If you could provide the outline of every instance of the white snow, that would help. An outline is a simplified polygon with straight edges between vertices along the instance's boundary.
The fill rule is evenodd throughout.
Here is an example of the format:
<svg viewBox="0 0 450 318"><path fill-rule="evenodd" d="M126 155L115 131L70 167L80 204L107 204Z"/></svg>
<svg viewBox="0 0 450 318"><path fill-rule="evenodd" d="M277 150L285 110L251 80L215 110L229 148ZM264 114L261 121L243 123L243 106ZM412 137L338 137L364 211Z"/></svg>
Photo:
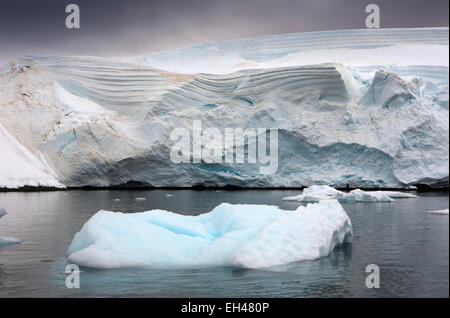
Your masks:
<svg viewBox="0 0 450 318"><path fill-rule="evenodd" d="M8 237L4 237L0 236L0 247L6 246L9 245L21 243L21 241L15 238ZM7 214L6 210L2 208L0 208L0 218L1 218Z"/></svg>
<svg viewBox="0 0 450 318"><path fill-rule="evenodd" d="M1 151L0 156L0 188L16 188L24 186L31 186L56 187L60 188L64 186L55 178L55 174L51 168L47 165L45 160L40 153L34 155L5 129L0 122L0 147Z"/></svg>
<svg viewBox="0 0 450 318"><path fill-rule="evenodd" d="M224 203L218 206L208 213L197 216L185 216L161 210L153 210L148 212L127 214L117 212L99 211L85 223L80 232L76 234L67 252L68 261L82 266L98 268L112 268L150 266L162 268L184 267L189 268L211 266L230 266L244 268L265 268L299 261L316 259L330 254L335 247L351 240L352 234L351 221L337 200L329 200L301 207L294 211L282 210L274 206L241 204L235 205Z"/></svg>
<svg viewBox="0 0 450 318"><path fill-rule="evenodd" d="M340 202L390 202L394 201L393 198L417 198L417 196L409 193L390 191L365 191L358 189L353 190L347 193L342 191L337 190L329 186L323 185L313 185L303 190L302 194L295 196L291 196L283 198L284 201L313 202L318 202L321 200L332 199L336 199Z"/></svg>
<svg viewBox="0 0 450 318"><path fill-rule="evenodd" d="M99 105L87 99L79 97L65 90L62 86L55 82L54 86L55 88L55 96L61 108L66 108L71 111L76 111L74 112L82 113L105 114L105 110Z"/></svg>
<svg viewBox="0 0 450 318"><path fill-rule="evenodd" d="M449 215L449 209L443 209L439 210L433 210L427 212L431 214L442 215Z"/></svg>
<svg viewBox="0 0 450 318"><path fill-rule="evenodd" d="M265 36L251 39L211 43L133 58L109 59L90 57L20 57L1 70L0 77L0 187L47 186L112 186L135 182L154 187L229 186L252 187L300 187L321 184L342 188L348 184L361 188L408 188L415 185L448 186L449 169L448 46L448 28L348 30ZM192 129L193 120L200 120L203 128L216 128L223 132L227 128L278 128L278 170L270 175L259 174L261 164L174 164L170 159L171 142L170 133L176 128Z"/></svg>

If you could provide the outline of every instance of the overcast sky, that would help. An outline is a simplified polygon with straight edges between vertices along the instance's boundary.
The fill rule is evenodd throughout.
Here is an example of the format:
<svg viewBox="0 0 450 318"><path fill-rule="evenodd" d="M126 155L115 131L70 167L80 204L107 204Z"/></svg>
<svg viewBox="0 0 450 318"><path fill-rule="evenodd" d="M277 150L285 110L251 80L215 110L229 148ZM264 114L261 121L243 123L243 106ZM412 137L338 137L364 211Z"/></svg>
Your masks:
<svg viewBox="0 0 450 318"><path fill-rule="evenodd" d="M380 5L382 28L395 27L419 27L448 26L449 16L448 0L286 0L66 0L1 0L0 9L0 64L4 64L19 55L26 54L39 55L70 55L131 56L207 42L252 37L260 35L338 29L365 28L365 6L371 2ZM81 12L81 29L66 29L65 24L66 14L65 7L70 3L78 4Z"/></svg>

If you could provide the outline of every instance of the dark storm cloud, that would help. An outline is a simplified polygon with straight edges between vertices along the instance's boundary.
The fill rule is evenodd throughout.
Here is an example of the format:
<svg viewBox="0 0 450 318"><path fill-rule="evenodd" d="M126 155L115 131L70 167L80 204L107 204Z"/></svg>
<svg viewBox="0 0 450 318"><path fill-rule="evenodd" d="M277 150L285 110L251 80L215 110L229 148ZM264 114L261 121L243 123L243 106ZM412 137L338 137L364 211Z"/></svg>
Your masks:
<svg viewBox="0 0 450 318"><path fill-rule="evenodd" d="M205 42L252 37L258 35L352 28L365 28L365 6L370 3L377 3L381 9L381 27L417 27L448 26L448 0L407 1L393 0L308 0L170 0L46 0L42 1L30 0L21 0L7 1L2 0L0 7L0 65L20 54L47 55L85 55L118 56L137 55ZM70 3L77 3L81 8L81 28L68 30L65 26L65 6Z"/></svg>

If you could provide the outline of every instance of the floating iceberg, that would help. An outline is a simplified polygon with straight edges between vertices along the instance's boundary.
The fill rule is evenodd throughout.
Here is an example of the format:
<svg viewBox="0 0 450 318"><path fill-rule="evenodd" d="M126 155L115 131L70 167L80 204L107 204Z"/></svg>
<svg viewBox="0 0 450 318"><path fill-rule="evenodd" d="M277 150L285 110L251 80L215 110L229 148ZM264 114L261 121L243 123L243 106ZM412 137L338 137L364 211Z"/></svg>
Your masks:
<svg viewBox="0 0 450 318"><path fill-rule="evenodd" d="M8 237L1 237L0 235L0 247L2 247L8 245L20 243L21 241L17 239ZM7 214L6 210L2 208L0 208L0 218Z"/></svg>
<svg viewBox="0 0 450 318"><path fill-rule="evenodd" d="M387 188L406 188L416 184L434 187L448 187L449 173L449 79L449 41L448 28L424 28L420 29L382 29L348 30L263 36L251 39L210 43L137 57L116 59L92 57L20 57L0 69L0 187L12 188L27 186L68 187L94 186L101 187L131 184L156 187L231 186L263 188L268 187L300 187L326 183L334 187ZM175 127L191 130L194 120L200 120L203 128L215 128L222 132L227 128L258 129L278 129L278 170L272 174L260 174L260 163L190 163L176 164L170 160L170 152L174 142L169 138Z"/></svg>
<svg viewBox="0 0 450 318"><path fill-rule="evenodd" d="M0 235L0 247L4 247L4 246L16 244L21 243L21 241L15 238L7 237L1 237Z"/></svg>
<svg viewBox="0 0 450 318"><path fill-rule="evenodd" d="M449 209L444 209L440 210L434 210L427 212L431 214L442 215L449 215Z"/></svg>
<svg viewBox="0 0 450 318"><path fill-rule="evenodd" d="M365 191L358 189L353 190L347 193L342 191L337 190L329 186L323 185L313 185L303 190L302 194L295 196L291 196L283 198L284 201L313 202L318 202L321 200L336 199L340 202L390 202L394 201L393 198L417 198L417 196L409 193L390 191Z"/></svg>
<svg viewBox="0 0 450 318"><path fill-rule="evenodd" d="M294 211L282 210L274 206L258 205L234 205L223 203L208 213L197 216L185 216L161 210L129 214L101 211L92 216L75 236L67 252L68 261L83 266L97 268L112 268L150 266L163 268L176 267L192 268L210 266L230 266L242 268L263 268L305 260L312 260L330 254L335 247L346 242L350 242L352 237L352 228L351 221L342 207L335 199L307 205Z"/></svg>

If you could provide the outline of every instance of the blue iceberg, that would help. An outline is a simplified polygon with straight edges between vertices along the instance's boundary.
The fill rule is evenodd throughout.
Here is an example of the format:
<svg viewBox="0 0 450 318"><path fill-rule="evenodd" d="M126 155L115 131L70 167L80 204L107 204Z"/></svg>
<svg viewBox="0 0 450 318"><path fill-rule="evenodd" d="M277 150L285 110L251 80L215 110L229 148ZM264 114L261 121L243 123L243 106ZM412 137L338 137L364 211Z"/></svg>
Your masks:
<svg viewBox="0 0 450 318"><path fill-rule="evenodd" d="M186 216L162 210L154 210L140 213L126 214L118 212L99 211L86 222L80 232L76 234L67 252L68 261L82 266L94 268L150 267L161 268L196 268L212 266L229 266L241 268L265 268L299 261L316 259L330 254L335 247L346 242L350 242L352 237L352 227L350 219L337 200L327 200L299 207L294 211L282 210L275 206L239 204L235 205L224 203L214 208L211 212L196 216Z"/></svg>
<svg viewBox="0 0 450 318"><path fill-rule="evenodd" d="M340 189L349 184L353 187L373 189L405 188L423 185L445 189L449 184L449 28L401 28L328 31L264 36L251 39L209 43L136 57L116 58L84 57L18 57L0 69L0 106L0 132L0 188L41 187L106 187L132 184L153 187L191 187L294 188L323 183ZM224 134L227 129L277 129L278 152L270 151L272 169L263 173L268 164L258 158L255 163L247 150L245 162L215 158L213 162L173 161L170 154L178 143L170 137L175 130L192 131L195 120L201 123L203 137L207 140L209 127ZM216 152L224 156L236 148L225 144ZM243 148L252 149L254 143L245 138Z"/></svg>

